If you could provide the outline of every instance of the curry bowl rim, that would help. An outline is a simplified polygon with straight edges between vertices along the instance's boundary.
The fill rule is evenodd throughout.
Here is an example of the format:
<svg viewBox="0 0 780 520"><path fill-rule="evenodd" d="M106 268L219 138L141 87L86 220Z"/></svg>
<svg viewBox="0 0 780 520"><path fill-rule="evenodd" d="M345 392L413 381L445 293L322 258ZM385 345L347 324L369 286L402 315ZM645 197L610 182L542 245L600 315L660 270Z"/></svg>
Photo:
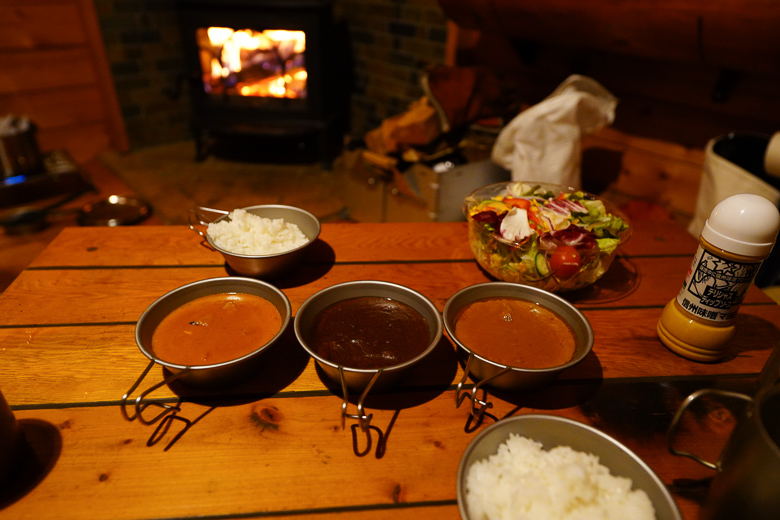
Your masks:
<svg viewBox="0 0 780 520"><path fill-rule="evenodd" d="M444 330L441 314L431 300L420 292L398 283L380 280L363 279L344 282L329 286L318 291L307 298L297 311L294 320L294 330L298 341L307 353L318 362L328 366L333 369L337 369L341 366L344 371L357 374L374 374L378 372L387 373L398 371L409 367L419 362L434 350L440 341ZM361 286L369 287L374 286L397 289L408 294L412 297L417 299L431 311L431 315L437 317L435 324L431 324L427 317L418 311L428 325L431 336L428 346L418 355L401 363L386 367L374 368L358 368L340 365L319 355L313 351L308 344L301 328L301 318L318 299L323 298L329 293L346 290L351 287L359 287ZM328 305L355 297L351 296L344 298L338 298ZM366 294L363 296L371 296L376 294Z"/></svg>
<svg viewBox="0 0 780 520"><path fill-rule="evenodd" d="M173 289L160 296L146 308L137 321L135 329L135 338L137 346L148 359L167 368L177 370L205 370L221 368L237 364L253 357L268 349L279 340L288 326L292 315L292 309L288 298L281 290L267 282L249 277L227 276L203 279L188 283ZM157 308L178 296L185 298L162 316L152 330L152 334L160 322L174 310L200 297L225 292L231 292L240 293L240 291L222 291L206 292L193 297L184 297L188 293L194 293L199 287L204 288L223 285L234 286L259 286L274 294L282 302L285 313L280 312L281 324L279 331L269 340L257 348L239 357L218 363L203 365L186 365L170 362L160 358L153 351L151 345L146 345L142 336L146 322ZM243 294L254 294L249 291Z"/></svg>
<svg viewBox="0 0 780 520"><path fill-rule="evenodd" d="M459 290L450 297L445 304L442 314L442 320L448 335L457 346L468 354L473 356L480 361L496 368L507 369L517 373L540 374L560 372L578 364L591 353L595 340L592 326L583 313L572 304L557 294L531 286L501 281L491 281L469 285ZM483 290L494 295L487 294L471 300L463 304L458 310L459 311L468 304L481 299L499 296L494 293L496 289L509 289L522 293L511 297L527 301L534 302L553 312L571 327L573 326L566 317L546 303L540 303L534 298L529 296L535 295L555 301L578 319L580 326L585 330L584 348L575 347L575 354L567 363L544 368L525 368L502 364L478 354L463 344L458 337L454 329L455 323L454 316L451 324L448 318L450 309L459 296L471 292ZM582 351L577 354L578 349Z"/></svg>

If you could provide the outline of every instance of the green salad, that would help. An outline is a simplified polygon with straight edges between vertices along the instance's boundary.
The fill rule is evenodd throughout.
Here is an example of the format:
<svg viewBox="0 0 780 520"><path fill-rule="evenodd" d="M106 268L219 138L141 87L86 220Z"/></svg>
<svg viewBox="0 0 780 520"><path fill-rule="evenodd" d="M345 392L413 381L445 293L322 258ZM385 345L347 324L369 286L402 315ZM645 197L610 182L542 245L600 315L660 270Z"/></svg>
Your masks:
<svg viewBox="0 0 780 520"><path fill-rule="evenodd" d="M609 211L603 200L583 191L568 191L553 185L516 182L490 186L471 195L466 201L465 213L469 223L469 240L476 258L482 267L498 279L532 285L556 292L578 289L594 282L606 271L619 244L628 238L630 227L626 218Z"/></svg>

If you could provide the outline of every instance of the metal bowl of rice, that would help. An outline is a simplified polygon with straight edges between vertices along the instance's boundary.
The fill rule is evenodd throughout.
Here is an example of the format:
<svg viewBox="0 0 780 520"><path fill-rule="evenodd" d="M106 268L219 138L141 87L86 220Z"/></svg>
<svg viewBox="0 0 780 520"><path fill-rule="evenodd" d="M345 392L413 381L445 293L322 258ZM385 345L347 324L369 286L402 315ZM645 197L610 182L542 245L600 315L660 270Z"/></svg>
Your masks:
<svg viewBox="0 0 780 520"><path fill-rule="evenodd" d="M319 220L312 214L300 208L283 205L260 205L243 208L239 208L229 212L210 208L198 207L191 210L189 216L190 228L206 240L211 247L222 254L229 266L239 275L261 278L277 278L288 273L302 263L305 250L318 238L321 228ZM207 226L205 231L195 226Z"/></svg>
<svg viewBox="0 0 780 520"><path fill-rule="evenodd" d="M673 497L653 470L634 453L616 440L595 428L575 420L549 415L522 415L503 420L488 427L475 437L462 455L457 478L457 497L461 517L466 520L503 518L500 513L512 510L518 517L539 518L617 518L669 520L683 520Z"/></svg>

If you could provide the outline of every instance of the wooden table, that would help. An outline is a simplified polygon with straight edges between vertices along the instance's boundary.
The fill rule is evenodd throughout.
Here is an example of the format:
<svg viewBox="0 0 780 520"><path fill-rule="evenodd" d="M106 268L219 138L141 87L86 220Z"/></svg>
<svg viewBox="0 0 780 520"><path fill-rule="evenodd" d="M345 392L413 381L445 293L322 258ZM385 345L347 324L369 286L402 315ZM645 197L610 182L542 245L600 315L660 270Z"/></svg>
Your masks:
<svg viewBox="0 0 780 520"><path fill-rule="evenodd" d="M256 377L236 388L216 393L166 386L152 395L166 404L182 400L179 418L148 425L122 418L119 401L148 364L133 340L135 322L148 305L168 291L192 281L227 275L223 259L187 227L66 228L0 297L0 386L20 422L35 455L0 496L2 518L288 518L292 519L367 518L457 519L456 474L462 452L481 429L507 416L531 413L557 414L592 424L632 448L671 486L686 519L695 519L703 492L696 484L713 473L688 459L668 454L664 439L667 426L684 397L700 387L719 387L749 392L777 339L780 308L757 288L752 288L739 314L738 337L724 361L705 365L678 357L660 343L654 330L662 308L677 292L696 248L695 239L666 219L635 219L635 233L605 277L592 288L567 296L591 321L596 337L592 354L545 389L534 393L490 396L494 406L481 425L470 420L467 403L455 408L455 385L462 375L452 343L445 336L433 354L389 393L370 396L365 406L374 414L370 438L350 423L341 430L341 397L323 380L290 329L268 355L266 367ZM418 223L410 224L326 224L303 270L276 283L289 297L294 312L314 292L337 283L361 279L388 280L406 285L428 296L441 310L449 297L464 286L489 280L472 259L464 223ZM716 456L732 422L724 407L714 407L681 434L681 448L693 443L700 454ZM148 386L163 379L163 370L156 364L142 384Z"/></svg>

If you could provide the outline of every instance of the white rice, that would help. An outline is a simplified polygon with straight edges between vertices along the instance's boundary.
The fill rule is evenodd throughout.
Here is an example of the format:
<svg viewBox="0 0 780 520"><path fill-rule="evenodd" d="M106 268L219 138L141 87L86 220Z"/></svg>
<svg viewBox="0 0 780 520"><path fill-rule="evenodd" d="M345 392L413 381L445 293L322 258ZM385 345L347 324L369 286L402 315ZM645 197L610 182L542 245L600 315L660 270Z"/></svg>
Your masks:
<svg viewBox="0 0 780 520"><path fill-rule="evenodd" d="M284 221L284 219L271 219L254 215L242 209L234 209L227 218L215 223L210 223L207 228L207 233L216 246L232 253L251 256L277 254L292 250L306 244L309 240L303 233L296 224Z"/></svg>
<svg viewBox="0 0 780 520"><path fill-rule="evenodd" d="M578 452L567 446L561 446L545 451L539 442L511 433L506 442L500 445L497 453L475 463L468 469L466 484L466 504L471 520L529 520L533 519L578 520L594 519L617 520L655 520L655 511L647 494L642 490L632 490L632 481L628 478L610 475L609 469L599 463L598 457L590 453Z"/></svg>

